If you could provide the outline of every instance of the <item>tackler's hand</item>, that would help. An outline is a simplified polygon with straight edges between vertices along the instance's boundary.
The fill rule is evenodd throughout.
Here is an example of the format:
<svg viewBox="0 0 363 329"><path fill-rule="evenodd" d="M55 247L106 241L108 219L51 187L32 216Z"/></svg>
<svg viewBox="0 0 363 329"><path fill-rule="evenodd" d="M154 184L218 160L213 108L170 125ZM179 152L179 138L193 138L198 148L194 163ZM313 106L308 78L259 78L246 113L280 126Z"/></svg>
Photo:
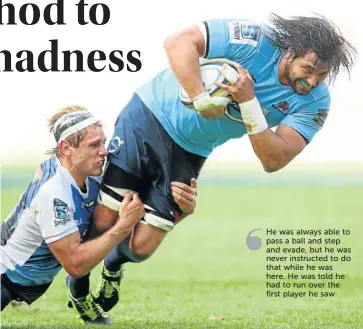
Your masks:
<svg viewBox="0 0 363 329"><path fill-rule="evenodd" d="M193 179L192 177L190 186L180 182L172 182L171 184L172 194L176 203L177 203L180 209L186 214L192 214L195 210L196 205L197 189L197 181L194 177Z"/></svg>
<svg viewBox="0 0 363 329"><path fill-rule="evenodd" d="M133 192L128 192L125 196L120 206L119 215L119 219L115 225L117 225L123 230L132 230L135 225L141 220L141 218L145 216L145 211L144 206L142 202L137 193Z"/></svg>

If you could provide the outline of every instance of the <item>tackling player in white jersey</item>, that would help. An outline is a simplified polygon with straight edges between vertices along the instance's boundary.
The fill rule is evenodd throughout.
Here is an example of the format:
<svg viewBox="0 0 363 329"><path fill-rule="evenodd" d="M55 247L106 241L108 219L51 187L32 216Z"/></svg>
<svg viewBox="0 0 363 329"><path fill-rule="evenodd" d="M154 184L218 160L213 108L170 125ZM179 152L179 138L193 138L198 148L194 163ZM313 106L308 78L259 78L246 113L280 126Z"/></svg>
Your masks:
<svg viewBox="0 0 363 329"><path fill-rule="evenodd" d="M81 106L63 108L50 119L49 124L57 143L56 148L50 152L55 156L43 162L37 172L32 183L28 187L7 219L1 226L1 311L13 300L23 301L30 304L40 297L47 289L62 266L71 276L82 277L95 266L117 245L130 234L134 226L144 216L144 207L137 194L129 193L122 204L116 225L96 239L82 243L92 219L94 209L99 189L99 180L97 176L101 176L107 151L104 144L106 140L101 123ZM83 306L89 309L89 322L108 324L111 320L93 300L92 295L88 294L83 301Z"/></svg>
<svg viewBox="0 0 363 329"><path fill-rule="evenodd" d="M128 193L121 205L118 219L115 226L96 239L85 242L89 237L87 233L91 225L100 187L100 180L107 151L104 144L106 139L100 122L82 107L74 106L61 109L49 121L49 126L54 135L57 146L47 153L53 156L42 163L35 176L33 181L22 195L11 213L1 226L1 311L13 300L22 301L30 304L44 294L62 267L73 277L82 277L82 282L87 281L85 293L82 286L78 289L70 290L71 304L75 309L83 322L102 324L111 324L111 319L94 300L88 288L89 276L84 276L96 265L117 245L126 237L130 235L134 226L145 214L143 205L137 193ZM195 200L187 201L176 193L175 198L178 205L192 213L196 205ZM187 185L175 182L185 189L189 189ZM196 188L196 180L192 181Z"/></svg>

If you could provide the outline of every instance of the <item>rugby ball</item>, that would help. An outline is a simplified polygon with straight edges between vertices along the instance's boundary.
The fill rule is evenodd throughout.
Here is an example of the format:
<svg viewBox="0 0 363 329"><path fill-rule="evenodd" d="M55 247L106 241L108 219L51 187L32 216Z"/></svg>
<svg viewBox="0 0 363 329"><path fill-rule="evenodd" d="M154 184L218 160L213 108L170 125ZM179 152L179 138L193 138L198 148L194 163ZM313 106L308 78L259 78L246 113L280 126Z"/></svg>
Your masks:
<svg viewBox="0 0 363 329"><path fill-rule="evenodd" d="M219 88L216 84L217 81L223 84L230 85L232 84L221 74L220 68L225 64L236 70L233 66L229 65L224 59L213 59L203 62L200 66L201 76L201 80L210 96L229 96L228 91ZM179 93L179 100L187 107L194 110L194 106L192 101L189 97L187 93L182 86L180 86Z"/></svg>

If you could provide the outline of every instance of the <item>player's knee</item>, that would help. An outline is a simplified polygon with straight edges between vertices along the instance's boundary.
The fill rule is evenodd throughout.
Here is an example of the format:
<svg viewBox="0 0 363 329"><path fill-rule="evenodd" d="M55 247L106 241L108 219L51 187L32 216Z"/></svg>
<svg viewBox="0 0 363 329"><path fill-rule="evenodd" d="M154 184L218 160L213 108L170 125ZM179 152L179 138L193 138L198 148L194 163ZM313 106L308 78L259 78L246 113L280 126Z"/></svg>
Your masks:
<svg viewBox="0 0 363 329"><path fill-rule="evenodd" d="M150 248L150 246L143 244L139 244L134 242L132 238L131 241L129 243L129 249L133 256L141 262L151 257L151 256L155 250L155 248Z"/></svg>
<svg viewBox="0 0 363 329"><path fill-rule="evenodd" d="M122 243L118 246L117 251L119 256L117 257L121 258L125 258L128 262L139 263L147 259L149 256L142 253L138 253L137 250L132 249L132 242L131 244L132 239L128 238L121 242Z"/></svg>
<svg viewBox="0 0 363 329"><path fill-rule="evenodd" d="M94 214L94 221L92 225L92 228L99 234L104 232L111 228L116 222L118 218L118 212L102 204L97 204Z"/></svg>
<svg viewBox="0 0 363 329"><path fill-rule="evenodd" d="M152 256L152 255L159 246L167 234L169 232L160 228L149 224L142 220L142 224L137 225L133 233L132 237L129 241L129 248L132 253L137 257L144 260Z"/></svg>
<svg viewBox="0 0 363 329"><path fill-rule="evenodd" d="M137 258L137 262L139 263L144 261L151 257L152 253L147 253L140 251L142 252L133 252L133 255L136 260Z"/></svg>

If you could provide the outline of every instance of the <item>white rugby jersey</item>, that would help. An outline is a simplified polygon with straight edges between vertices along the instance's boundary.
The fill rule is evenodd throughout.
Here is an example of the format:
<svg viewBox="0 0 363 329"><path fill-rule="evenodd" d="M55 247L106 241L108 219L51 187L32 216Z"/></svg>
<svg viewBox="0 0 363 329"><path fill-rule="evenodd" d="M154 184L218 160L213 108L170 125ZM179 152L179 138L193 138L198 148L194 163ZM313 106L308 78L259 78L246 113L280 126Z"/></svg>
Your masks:
<svg viewBox="0 0 363 329"><path fill-rule="evenodd" d="M61 266L48 247L48 243L54 242L67 236L79 230L82 238L85 234L91 221L99 189L99 179L93 177L86 180L87 191L85 193L80 190L71 174L64 168L56 158L50 158L42 163L41 167L33 181L22 195L11 213L1 226L1 244L0 248L1 262L1 274L5 273L12 282L26 286L40 285L51 282L55 276L60 271Z"/></svg>

